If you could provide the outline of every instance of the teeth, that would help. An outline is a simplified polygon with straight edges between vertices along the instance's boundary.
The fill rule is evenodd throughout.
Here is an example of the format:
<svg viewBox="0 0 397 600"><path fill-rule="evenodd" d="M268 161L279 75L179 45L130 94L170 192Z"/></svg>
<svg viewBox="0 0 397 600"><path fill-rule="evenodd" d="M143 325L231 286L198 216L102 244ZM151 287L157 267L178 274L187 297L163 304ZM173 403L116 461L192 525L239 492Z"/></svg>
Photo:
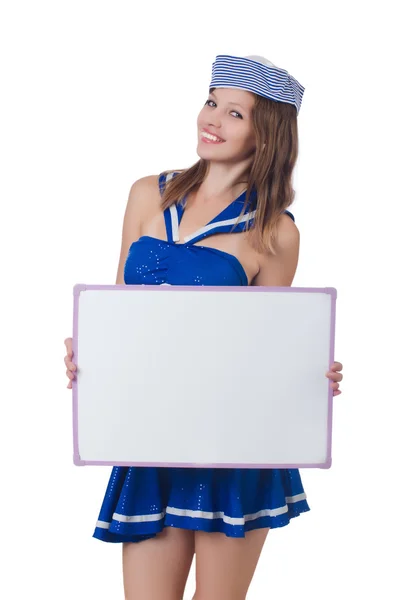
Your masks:
<svg viewBox="0 0 397 600"><path fill-rule="evenodd" d="M219 138L213 135L206 132L202 132L202 136L206 138L211 140L212 141L224 141Z"/></svg>

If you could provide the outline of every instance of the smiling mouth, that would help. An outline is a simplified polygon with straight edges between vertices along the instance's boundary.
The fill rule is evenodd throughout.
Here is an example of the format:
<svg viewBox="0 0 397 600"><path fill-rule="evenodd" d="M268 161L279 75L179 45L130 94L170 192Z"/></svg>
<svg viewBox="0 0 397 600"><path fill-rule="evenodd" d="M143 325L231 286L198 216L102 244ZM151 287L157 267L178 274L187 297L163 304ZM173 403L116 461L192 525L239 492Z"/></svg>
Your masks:
<svg viewBox="0 0 397 600"><path fill-rule="evenodd" d="M216 136L205 131L201 131L201 137L204 141L214 143L222 143L226 141Z"/></svg>

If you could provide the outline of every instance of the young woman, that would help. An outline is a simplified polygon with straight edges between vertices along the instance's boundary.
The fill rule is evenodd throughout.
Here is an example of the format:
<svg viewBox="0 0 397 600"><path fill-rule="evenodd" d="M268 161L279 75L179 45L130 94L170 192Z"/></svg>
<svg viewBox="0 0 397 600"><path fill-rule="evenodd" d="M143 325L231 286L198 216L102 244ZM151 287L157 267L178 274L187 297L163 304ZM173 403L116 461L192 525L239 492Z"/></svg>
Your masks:
<svg viewBox="0 0 397 600"><path fill-rule="evenodd" d="M145 177L132 184L124 219L117 284L227 285L291 286L297 266L299 249L299 231L288 208L293 201L292 174L298 155L297 118L304 89L291 75L261 57L238 57L221 55L214 62L209 96L197 119L199 162L186 170ZM123 566L125 597L129 600L181 600L194 554L196 558L196 592L193 600L241 600L245 598L269 529L285 526L295 517L309 509L298 469L230 469L113 467L94 535L99 540L123 543ZM340 363L334 363L327 374L336 396L342 376ZM68 337L66 362L69 380L74 378L76 367L72 361L72 340Z"/></svg>

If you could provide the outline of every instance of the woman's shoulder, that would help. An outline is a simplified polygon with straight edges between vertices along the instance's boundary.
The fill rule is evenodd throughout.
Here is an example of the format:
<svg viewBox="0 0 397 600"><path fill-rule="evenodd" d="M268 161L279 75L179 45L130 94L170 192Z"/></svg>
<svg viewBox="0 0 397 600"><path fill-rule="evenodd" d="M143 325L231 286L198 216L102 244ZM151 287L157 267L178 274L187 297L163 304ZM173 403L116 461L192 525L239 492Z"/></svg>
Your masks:
<svg viewBox="0 0 397 600"><path fill-rule="evenodd" d="M167 182L181 171L164 171L158 174L144 176L134 181L130 189L128 201L129 210L144 215L158 210L161 205L161 196Z"/></svg>
<svg viewBox="0 0 397 600"><path fill-rule="evenodd" d="M144 191L148 191L158 187L158 183L159 181L160 175L148 175L140 178L134 181L130 189L139 192Z"/></svg>
<svg viewBox="0 0 397 600"><path fill-rule="evenodd" d="M132 185L131 189L139 191L151 191L149 190L161 191L162 187L164 187L166 183L179 173L182 171L169 170L167 171L163 171L156 175L152 175L144 176L136 180Z"/></svg>
<svg viewBox="0 0 397 600"><path fill-rule="evenodd" d="M129 192L126 210L126 217L128 220L141 222L161 204L161 199L159 189L159 175L149 175L136 179L132 184Z"/></svg>
<svg viewBox="0 0 397 600"><path fill-rule="evenodd" d="M294 248L299 246L300 237L300 233L294 217L290 211L286 211L279 216L276 227L275 238L276 245L280 251L285 251L292 247Z"/></svg>

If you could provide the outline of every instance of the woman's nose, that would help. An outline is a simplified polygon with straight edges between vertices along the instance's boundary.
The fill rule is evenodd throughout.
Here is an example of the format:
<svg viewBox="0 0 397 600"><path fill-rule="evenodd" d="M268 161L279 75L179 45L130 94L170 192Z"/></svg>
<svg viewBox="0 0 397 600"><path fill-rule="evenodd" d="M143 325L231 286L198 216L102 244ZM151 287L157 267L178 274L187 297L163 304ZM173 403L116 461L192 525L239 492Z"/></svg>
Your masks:
<svg viewBox="0 0 397 600"><path fill-rule="evenodd" d="M211 114L208 122L209 126L213 126L217 128L220 128L221 124L221 120L220 115L215 109Z"/></svg>

